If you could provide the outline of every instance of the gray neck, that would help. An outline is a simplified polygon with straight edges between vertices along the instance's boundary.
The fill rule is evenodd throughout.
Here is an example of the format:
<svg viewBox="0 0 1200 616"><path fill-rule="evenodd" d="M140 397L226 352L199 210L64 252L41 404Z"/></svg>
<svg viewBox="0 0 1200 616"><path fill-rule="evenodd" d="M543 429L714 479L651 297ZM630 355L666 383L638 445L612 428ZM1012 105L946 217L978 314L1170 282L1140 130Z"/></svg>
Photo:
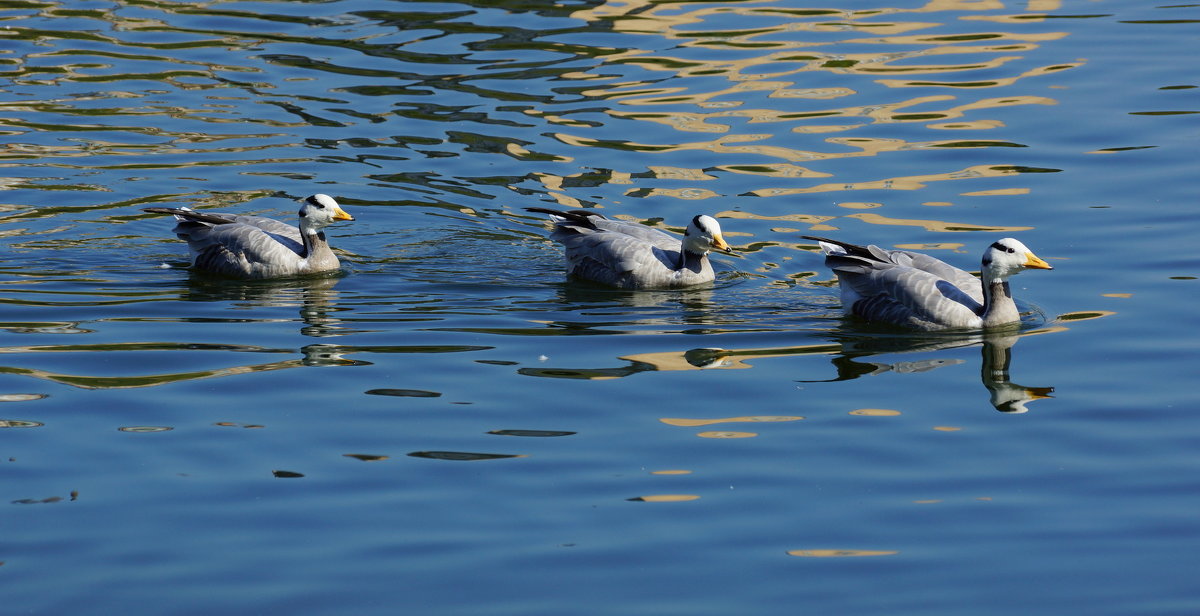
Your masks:
<svg viewBox="0 0 1200 616"><path fill-rule="evenodd" d="M993 280L985 278L983 282L983 294L984 298L982 319L984 327L992 327L1016 322L1020 320L1020 314L1011 295L1010 287L1008 281L1003 279L997 279Z"/></svg>
<svg viewBox="0 0 1200 616"><path fill-rule="evenodd" d="M330 251L326 237L323 231L303 229L301 235L303 246L303 253L300 257L307 258L311 258L315 255L320 255Z"/></svg>

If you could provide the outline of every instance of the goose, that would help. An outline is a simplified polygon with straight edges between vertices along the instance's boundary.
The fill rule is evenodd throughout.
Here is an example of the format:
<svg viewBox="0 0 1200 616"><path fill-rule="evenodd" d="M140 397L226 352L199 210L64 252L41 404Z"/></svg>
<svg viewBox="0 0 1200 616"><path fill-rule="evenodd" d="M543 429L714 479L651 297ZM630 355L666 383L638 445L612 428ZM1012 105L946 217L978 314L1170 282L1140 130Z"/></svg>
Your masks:
<svg viewBox="0 0 1200 616"><path fill-rule="evenodd" d="M815 236L802 237L817 241L826 257L825 264L838 274L844 311L872 322L888 323L923 330L935 330L951 328L991 328L1019 322L1020 315L1011 295L1008 278L1026 269L1054 269L1017 240L1010 238L1000 239L988 246L982 257L982 274L979 278L928 255L908 251L883 249L873 245L865 247Z"/></svg>
<svg viewBox="0 0 1200 616"><path fill-rule="evenodd" d="M323 229L336 220L355 220L329 195L315 194L305 199L299 213L299 228L266 217L194 211L188 208L143 207L145 212L173 215L178 223L173 229L179 238L187 241L192 257L192 266L196 269L243 279L257 279L287 277L334 270L339 267L339 260L329 247Z"/></svg>
<svg viewBox="0 0 1200 616"><path fill-rule="evenodd" d="M630 290L682 288L712 282L716 276L707 255L711 250L733 251L723 238L719 224L713 217L698 214L691 221L682 239L659 230L640 224L609 219L598 213L590 211L564 211L535 207L526 209L531 212L548 214L555 225L549 237L565 246L568 275L606 285Z"/></svg>

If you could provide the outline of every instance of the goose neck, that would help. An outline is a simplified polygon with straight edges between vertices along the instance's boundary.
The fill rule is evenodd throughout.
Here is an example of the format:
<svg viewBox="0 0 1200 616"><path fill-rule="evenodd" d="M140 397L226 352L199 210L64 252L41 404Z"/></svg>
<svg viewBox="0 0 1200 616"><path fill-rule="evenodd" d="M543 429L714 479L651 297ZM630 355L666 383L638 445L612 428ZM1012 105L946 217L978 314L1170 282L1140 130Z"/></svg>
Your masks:
<svg viewBox="0 0 1200 616"><path fill-rule="evenodd" d="M1020 317L1011 294L1010 284L1006 277L994 275L985 268L982 281L983 303L982 319L985 327L1005 324L1018 321Z"/></svg>
<svg viewBox="0 0 1200 616"><path fill-rule="evenodd" d="M301 257L307 258L327 247L328 245L324 232L320 230L301 227L301 236L303 247L303 253Z"/></svg>

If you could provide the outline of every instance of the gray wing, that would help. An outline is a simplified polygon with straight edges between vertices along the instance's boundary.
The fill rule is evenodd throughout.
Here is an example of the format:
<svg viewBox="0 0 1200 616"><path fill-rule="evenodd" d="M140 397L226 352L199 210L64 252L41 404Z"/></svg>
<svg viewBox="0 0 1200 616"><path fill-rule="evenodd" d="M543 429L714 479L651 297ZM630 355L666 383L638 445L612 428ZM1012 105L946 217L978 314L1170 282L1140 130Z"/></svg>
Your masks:
<svg viewBox="0 0 1200 616"><path fill-rule="evenodd" d="M926 329L949 327L968 327L978 325L983 308L982 285L978 279L966 272L927 255L901 250L886 250L873 245L864 247L824 238L804 236L820 241L826 254L826 264L838 274L846 309L870 321L884 322Z"/></svg>
<svg viewBox="0 0 1200 616"><path fill-rule="evenodd" d="M580 229L571 231L557 230L550 236L564 245L570 273L581 278L605 284L627 288L646 288L672 286L676 277L672 265L678 262L678 251L665 251L644 239L609 230Z"/></svg>
<svg viewBox="0 0 1200 616"><path fill-rule="evenodd" d="M596 213L587 211L560 211L541 208L525 208L530 211L549 214L556 225L550 237L564 245L570 274L577 277L613 286L631 289L672 288L689 286L710 282L716 278L711 265L705 257L689 268L680 269L681 239L663 231L635 223L608 219Z"/></svg>
<svg viewBox="0 0 1200 616"><path fill-rule="evenodd" d="M193 258L193 265L198 268L227 275L255 278L287 275L301 272L304 249L298 228L266 217L203 212L182 208L145 208L149 212L173 214L178 222L174 229L177 236L187 242Z"/></svg>
<svg viewBox="0 0 1200 616"><path fill-rule="evenodd" d="M636 239L663 250L672 251L678 251L681 247L682 240L661 230L641 224L604 218L597 219L593 218L591 222L596 228Z"/></svg>
<svg viewBox="0 0 1200 616"><path fill-rule="evenodd" d="M968 327L978 324L982 305L946 279L927 271L904 265L847 261L856 258L830 256L827 260L836 260L831 267L838 273L841 284L849 286L858 298L850 308L856 314L871 321L892 323L927 329L943 327Z"/></svg>
<svg viewBox="0 0 1200 616"><path fill-rule="evenodd" d="M891 255L891 262L901 265L906 265L931 274L948 282L969 296L981 305L983 301L983 291L980 279L961 269L950 265L934 257L925 254L899 250L885 251Z"/></svg>

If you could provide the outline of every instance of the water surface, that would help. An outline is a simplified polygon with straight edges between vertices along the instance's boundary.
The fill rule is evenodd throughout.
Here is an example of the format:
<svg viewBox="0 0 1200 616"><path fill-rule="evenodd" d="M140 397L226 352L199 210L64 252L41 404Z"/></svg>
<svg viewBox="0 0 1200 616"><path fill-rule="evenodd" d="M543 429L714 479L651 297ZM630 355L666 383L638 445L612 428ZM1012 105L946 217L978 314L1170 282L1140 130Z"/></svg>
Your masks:
<svg viewBox="0 0 1200 616"><path fill-rule="evenodd" d="M0 7L0 184L0 506L5 607L14 613L222 613L657 614L1187 614L1200 608L1195 586L1197 521L1196 275L1197 26L1200 8L1187 3L1012 1L804 4L793 2L341 2L9 2ZM910 335L842 320L833 278L803 233L928 251L970 270L995 238L1017 236L1056 268L1012 280L1027 319L1010 335ZM544 219L524 207L584 207L678 232L698 212L717 216L738 254L715 257L720 277L710 288L629 294L566 281ZM243 283L192 274L169 222L141 207L180 206L295 218L296 199L318 192L334 195L357 219L328 229L344 271L312 279Z"/></svg>

